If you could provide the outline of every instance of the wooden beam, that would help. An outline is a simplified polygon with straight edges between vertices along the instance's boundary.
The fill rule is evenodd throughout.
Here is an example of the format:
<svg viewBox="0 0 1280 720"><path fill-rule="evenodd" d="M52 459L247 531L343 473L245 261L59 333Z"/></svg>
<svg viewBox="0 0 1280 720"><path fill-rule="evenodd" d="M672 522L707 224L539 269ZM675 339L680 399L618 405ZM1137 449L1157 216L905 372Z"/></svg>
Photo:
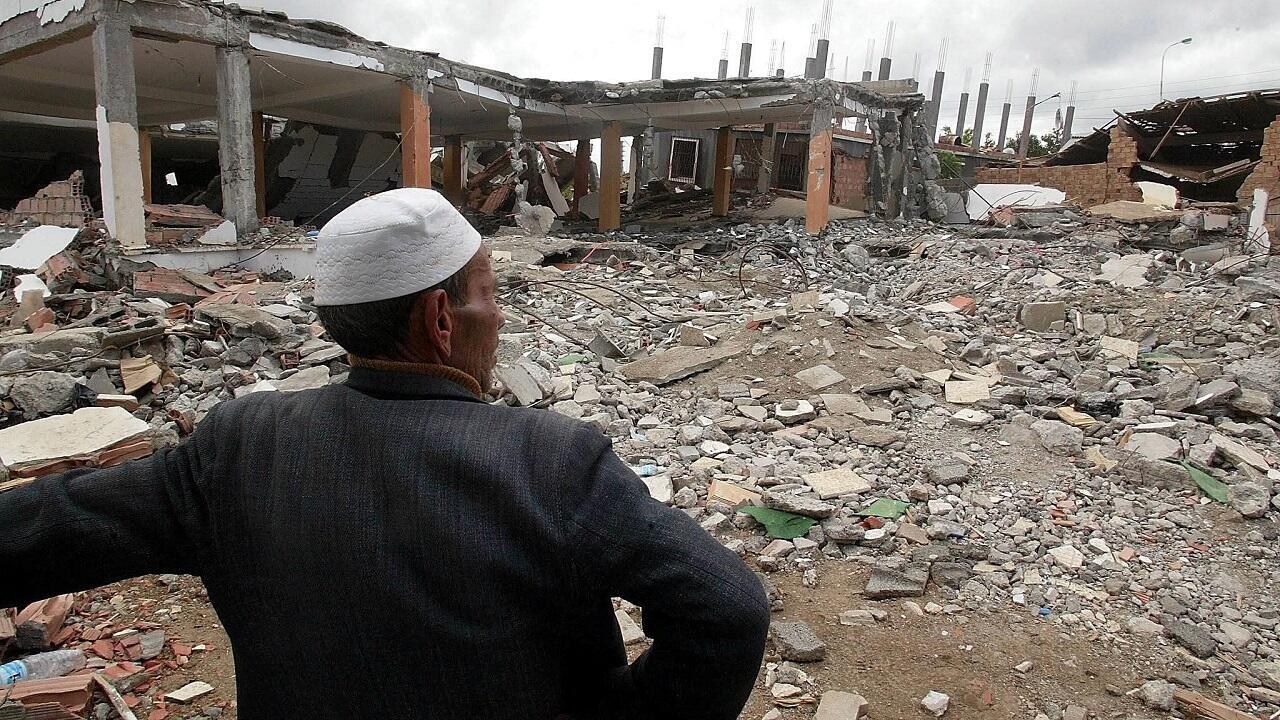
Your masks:
<svg viewBox="0 0 1280 720"><path fill-rule="evenodd" d="M430 111L425 81L405 80L400 85L401 110L402 158L402 187L431 188Z"/></svg>
<svg viewBox="0 0 1280 720"><path fill-rule="evenodd" d="M255 188L257 213L259 218L266 217L268 209L266 199L267 190L265 166L266 140L269 133L262 112L253 112L252 122L255 170Z"/></svg>
<svg viewBox="0 0 1280 720"><path fill-rule="evenodd" d="M459 206L465 202L465 195L463 189L465 183L463 157L463 144L460 136L453 135L445 138L443 161L443 177L444 195L454 206Z"/></svg>
<svg viewBox="0 0 1280 720"><path fill-rule="evenodd" d="M574 176L573 182L574 190L572 209L573 216L577 217L580 199L589 192L589 184L592 147L592 139L578 139L575 155Z"/></svg>
<svg viewBox="0 0 1280 720"><path fill-rule="evenodd" d="M142 175L143 195L143 202L150 205L153 201L153 171L152 148L152 135L150 130L142 128L139 132L139 145L140 163Z"/></svg>
<svg viewBox="0 0 1280 720"><path fill-rule="evenodd" d="M609 122L604 124L601 137L601 161L599 199L599 230L603 232L620 229L620 201L622 166L621 124L616 122Z"/></svg>
<svg viewBox="0 0 1280 720"><path fill-rule="evenodd" d="M810 234L819 234L826 228L829 220L833 131L831 125L832 117L830 107L819 106L815 108L810 127L810 134L807 175L806 218L806 231Z"/></svg>
<svg viewBox="0 0 1280 720"><path fill-rule="evenodd" d="M727 216L730 210L733 179L732 154L733 138L731 127L726 126L717 129L715 163L713 169L713 196L712 215L720 217Z"/></svg>
<svg viewBox="0 0 1280 720"><path fill-rule="evenodd" d="M1174 692L1174 698L1182 711L1192 717L1197 718L1207 718L1211 720L1258 720L1257 716L1212 700L1198 693L1181 688L1176 688Z"/></svg>

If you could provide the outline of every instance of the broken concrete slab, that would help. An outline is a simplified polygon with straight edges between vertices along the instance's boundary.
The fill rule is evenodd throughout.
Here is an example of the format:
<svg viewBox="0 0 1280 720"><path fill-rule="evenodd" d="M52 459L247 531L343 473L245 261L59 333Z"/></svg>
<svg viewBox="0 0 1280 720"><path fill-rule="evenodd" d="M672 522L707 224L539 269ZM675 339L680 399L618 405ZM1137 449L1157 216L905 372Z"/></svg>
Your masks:
<svg viewBox="0 0 1280 720"><path fill-rule="evenodd" d="M930 572L927 563L911 563L899 568L888 562L881 562L874 567L863 592L864 596L871 599L887 599L924 596Z"/></svg>
<svg viewBox="0 0 1280 720"><path fill-rule="evenodd" d="M238 303L215 303L196 308L194 314L197 319L224 324L232 335L237 338L256 336L269 340L280 340L294 334L294 325L290 322L283 320L263 311L257 307Z"/></svg>
<svg viewBox="0 0 1280 720"><path fill-rule="evenodd" d="M1035 332L1049 332L1053 327L1055 323L1065 323L1067 306L1065 302L1036 302L1024 304L1021 309L1019 318L1023 326Z"/></svg>
<svg viewBox="0 0 1280 720"><path fill-rule="evenodd" d="M12 472L63 461L91 461L99 454L121 444L140 438L149 433L151 426L119 407L87 407L70 414L58 415L13 426L0 430L0 461Z"/></svg>
<svg viewBox="0 0 1280 720"><path fill-rule="evenodd" d="M329 384L330 376L329 368L323 365L319 365L301 370L289 377L274 383L278 391L285 392L294 392L325 387Z"/></svg>
<svg viewBox="0 0 1280 720"><path fill-rule="evenodd" d="M845 381L846 377L826 364L821 364L796 373L795 377L813 390L822 390Z"/></svg>
<svg viewBox="0 0 1280 720"><path fill-rule="evenodd" d="M632 381L647 381L657 385L667 384L713 368L731 358L743 354L747 348L739 344L727 344L710 348L681 346L672 348L658 354L620 366L618 371Z"/></svg>
<svg viewBox="0 0 1280 720"><path fill-rule="evenodd" d="M1146 276L1154 264L1154 260L1150 255L1141 254L1123 256L1110 259L1102 264L1100 273L1092 279L1109 283L1117 287L1133 289L1143 287L1149 284Z"/></svg>
<svg viewBox="0 0 1280 720"><path fill-rule="evenodd" d="M990 385L984 381L951 380L944 384L946 402L956 404L971 404L992 398L991 397Z"/></svg>
<svg viewBox="0 0 1280 720"><path fill-rule="evenodd" d="M803 475L803 479L817 494L821 500L827 500L845 495L865 493L872 489L872 484L867 480L851 470L837 468L830 470Z"/></svg>
<svg viewBox="0 0 1280 720"><path fill-rule="evenodd" d="M866 698L858 694L841 691L828 690L822 694L818 707L813 720L861 720L868 705Z"/></svg>

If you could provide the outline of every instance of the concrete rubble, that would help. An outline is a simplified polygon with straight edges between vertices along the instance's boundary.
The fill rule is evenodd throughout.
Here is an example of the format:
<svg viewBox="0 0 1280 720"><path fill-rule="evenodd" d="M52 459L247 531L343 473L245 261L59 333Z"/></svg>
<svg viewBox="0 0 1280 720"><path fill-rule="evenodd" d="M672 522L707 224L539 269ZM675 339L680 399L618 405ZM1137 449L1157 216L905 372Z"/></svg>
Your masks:
<svg viewBox="0 0 1280 720"><path fill-rule="evenodd" d="M562 413L600 429L657 501L679 508L760 572L778 613L759 695L770 709L817 708L818 717L859 717L878 701L874 689L831 680L843 630L897 628L914 618L983 624L997 619L1096 642L1113 652L1150 660L1148 675L1115 695L1163 711L1176 706L1166 670L1186 673L1260 717L1279 711L1280 590L1280 439L1280 297L1243 300L1240 279L1280 273L1276 260L1257 260L1236 278L1187 264L1172 252L1093 242L1109 221L1060 219L1047 228L947 228L922 222L839 221L816 239L790 221L689 232L557 238L576 263L529 251L536 239L504 238L495 265L509 321L500 340L496 402ZM40 301L53 315L36 333L21 325L0 334L0 390L7 415L0 437L4 489L70 466L110 464L180 442L217 403L253 392L285 392L342 382L350 366L316 321L307 279L230 270L186 278L202 291L188 303L138 296L129 280L156 268L120 269L104 260L85 272L122 283L63 288ZM112 594L79 595L57 644L88 649L94 663L125 675L135 662L123 630L153 631L150 618L116 621ZM970 701L965 687L917 688L914 701L885 714L944 713ZM800 516L813 524L797 537L772 537L743 508L756 505ZM1060 688L1025 696L1049 718L1096 711ZM161 692L134 694L151 708L226 695L170 681ZM149 671L154 683L191 658L190 642L170 639ZM636 650L647 645L634 608L618 604L619 629ZM848 588L816 621L805 598L830 583ZM40 443L49 426L64 437L94 436L94 446ZM194 579L171 580L187 603L202 603ZM70 249L85 255L93 240L82 236Z"/></svg>

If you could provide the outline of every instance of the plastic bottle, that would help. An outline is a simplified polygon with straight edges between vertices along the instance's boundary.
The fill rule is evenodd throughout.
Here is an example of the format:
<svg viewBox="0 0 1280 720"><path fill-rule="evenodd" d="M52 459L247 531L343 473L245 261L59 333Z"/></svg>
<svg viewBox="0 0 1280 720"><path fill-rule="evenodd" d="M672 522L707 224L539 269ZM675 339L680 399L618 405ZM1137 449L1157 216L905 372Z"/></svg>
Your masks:
<svg viewBox="0 0 1280 720"><path fill-rule="evenodd" d="M22 680L33 680L60 677L84 668L87 661L84 651L73 649L64 649L41 653L0 665L0 686L10 685Z"/></svg>

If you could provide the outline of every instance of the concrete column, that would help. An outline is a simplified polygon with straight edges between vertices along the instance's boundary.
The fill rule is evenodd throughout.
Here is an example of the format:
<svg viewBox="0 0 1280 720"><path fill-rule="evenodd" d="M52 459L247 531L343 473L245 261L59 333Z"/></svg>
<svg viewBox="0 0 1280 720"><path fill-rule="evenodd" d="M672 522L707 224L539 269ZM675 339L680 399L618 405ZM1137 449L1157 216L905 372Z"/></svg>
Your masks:
<svg viewBox="0 0 1280 720"><path fill-rule="evenodd" d="M815 77L820 78L826 77L827 71L829 48L829 39L821 38L817 40L814 62L814 67Z"/></svg>
<svg viewBox="0 0 1280 720"><path fill-rule="evenodd" d="M785 78L785 72L784 68L780 67L776 71L775 78Z"/></svg>
<svg viewBox="0 0 1280 720"><path fill-rule="evenodd" d="M773 161L776 144L776 125L768 122L764 127L761 148L761 156L757 187L757 191L762 194L768 193L771 188L772 182Z"/></svg>
<svg viewBox="0 0 1280 720"><path fill-rule="evenodd" d="M265 168L267 130L262 112L253 112L252 122L255 174L255 194L257 214L259 218L266 217L268 209L266 200L267 188Z"/></svg>
<svg viewBox="0 0 1280 720"><path fill-rule="evenodd" d="M465 201L464 187L466 182L463 155L463 145L461 136L453 135L445 137L443 159L443 181L444 195L454 206L461 206Z"/></svg>
<svg viewBox="0 0 1280 720"><path fill-rule="evenodd" d="M730 209L733 178L733 144L732 127L725 126L717 129L715 162L713 168L713 198L712 215L722 217L727 215Z"/></svg>
<svg viewBox="0 0 1280 720"><path fill-rule="evenodd" d="M407 187L431 188L430 110L427 81L415 78L403 80L400 86L400 114L402 142L401 150L402 160L402 186Z"/></svg>
<svg viewBox="0 0 1280 720"><path fill-rule="evenodd" d="M223 205L222 215L234 224L239 234L250 233L258 228L257 202L256 198L253 117L251 90L252 84L249 55L246 47L219 47L215 48L216 63L219 147L219 159Z"/></svg>
<svg viewBox="0 0 1280 720"><path fill-rule="evenodd" d="M1075 109L1075 105L1068 105L1066 110L1061 141L1058 150L1063 147L1072 139L1072 131Z"/></svg>
<svg viewBox="0 0 1280 720"><path fill-rule="evenodd" d="M723 58L719 60L718 66L718 70L717 79L727 79L728 59Z"/></svg>
<svg viewBox="0 0 1280 720"><path fill-rule="evenodd" d="M620 202L622 163L621 127L618 122L609 122L604 124L601 137L601 151L599 220L598 224L600 232L616 230L620 227Z"/></svg>
<svg viewBox="0 0 1280 720"><path fill-rule="evenodd" d="M982 82L979 87L974 125L974 138L973 148L980 151L983 145L983 138L982 134L984 129L987 103L989 91L989 82Z"/></svg>
<svg viewBox="0 0 1280 720"><path fill-rule="evenodd" d="M811 57L806 57L805 62L804 77L807 79L813 79L817 77L814 73L815 63L815 58Z"/></svg>
<svg viewBox="0 0 1280 720"><path fill-rule="evenodd" d="M660 79L662 75L662 71L664 48L656 45L653 49L653 53L651 69L651 79Z"/></svg>
<svg viewBox="0 0 1280 720"><path fill-rule="evenodd" d="M807 178L806 213L806 231L810 234L820 234L828 225L831 191L831 175L833 130L831 125L832 117L832 109L830 105L820 104L815 107L810 126L810 133Z"/></svg>
<svg viewBox="0 0 1280 720"><path fill-rule="evenodd" d="M574 192L572 210L576 216L581 199L589 192L590 172L592 149L592 139L578 139L575 155L574 176L573 184Z"/></svg>
<svg viewBox="0 0 1280 720"><path fill-rule="evenodd" d="M880 63L878 79L882 81L889 79L891 71L892 59L887 57L882 57Z"/></svg>
<svg viewBox="0 0 1280 720"><path fill-rule="evenodd" d="M927 122L930 139L936 142L938 135L940 108L945 79L945 72L940 70L935 72L929 110L929 116Z"/></svg>
<svg viewBox="0 0 1280 720"><path fill-rule="evenodd" d="M643 186L643 148L644 138L640 135L636 135L631 138L629 157L629 165L630 171L628 175L627 197L629 203L635 202L638 196L638 192Z"/></svg>
<svg viewBox="0 0 1280 720"><path fill-rule="evenodd" d="M1001 122L997 142L997 151L1002 152L1004 151L1011 111L1011 104L1007 102L1003 104Z"/></svg>
<svg viewBox="0 0 1280 720"><path fill-rule="evenodd" d="M96 113L100 163L103 213L108 232L125 249L145 248L146 243L143 194L144 190L137 113L137 97L131 32L129 26L110 14L100 18L92 37L93 65L97 106Z"/></svg>
<svg viewBox="0 0 1280 720"><path fill-rule="evenodd" d="M969 98L969 92L962 92L960 102L958 118L955 132L958 144L964 129Z"/></svg>
<svg viewBox="0 0 1280 720"><path fill-rule="evenodd" d="M1026 158L1029 150L1029 140L1033 119L1036 98L1033 94L1032 96L1028 96L1024 118L1022 133L1021 132L1018 154L1018 158L1020 162Z"/></svg>
<svg viewBox="0 0 1280 720"><path fill-rule="evenodd" d="M864 133L868 131L867 119L864 117L859 117L856 124L855 129L856 132ZM862 72L861 81L864 82L870 82L873 78L873 74L869 69Z"/></svg>
<svg viewBox="0 0 1280 720"><path fill-rule="evenodd" d="M750 70L752 50L752 44L747 42L741 43L740 56L739 73L738 77L750 77Z"/></svg>
<svg viewBox="0 0 1280 720"><path fill-rule="evenodd" d="M152 134L150 130L139 130L139 149L143 188L143 202L150 205L153 201L153 171L152 148Z"/></svg>

